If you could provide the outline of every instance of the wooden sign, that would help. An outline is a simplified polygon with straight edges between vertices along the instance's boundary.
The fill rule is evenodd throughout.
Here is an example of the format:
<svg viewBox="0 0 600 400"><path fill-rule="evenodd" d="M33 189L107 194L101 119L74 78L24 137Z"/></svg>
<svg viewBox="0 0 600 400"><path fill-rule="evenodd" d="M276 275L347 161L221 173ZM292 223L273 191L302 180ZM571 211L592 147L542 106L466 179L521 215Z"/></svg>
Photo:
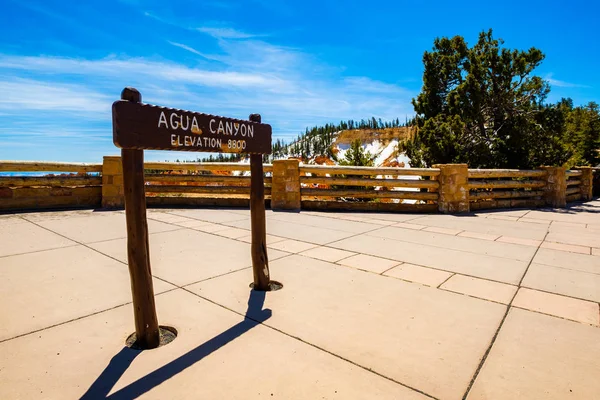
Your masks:
<svg viewBox="0 0 600 400"><path fill-rule="evenodd" d="M160 107L152 105L121 100L113 103L113 141L117 147L125 149L143 149L231 153L270 154L272 130L270 125L251 121L228 118L176 109Z"/></svg>
<svg viewBox="0 0 600 400"><path fill-rule="evenodd" d="M264 176L261 155L271 153L271 125L262 124L260 114L252 114L247 121L155 106L141 103L141 94L134 88L124 88L120 101L113 102L113 142L121 150L126 221L127 225L127 246L136 332L136 345L145 349L159 347L161 340L154 299L154 293L150 262L146 207L143 149L238 153L250 153L251 179L250 208L251 214L251 250L254 290L267 291L271 288L266 241L266 226L264 200Z"/></svg>

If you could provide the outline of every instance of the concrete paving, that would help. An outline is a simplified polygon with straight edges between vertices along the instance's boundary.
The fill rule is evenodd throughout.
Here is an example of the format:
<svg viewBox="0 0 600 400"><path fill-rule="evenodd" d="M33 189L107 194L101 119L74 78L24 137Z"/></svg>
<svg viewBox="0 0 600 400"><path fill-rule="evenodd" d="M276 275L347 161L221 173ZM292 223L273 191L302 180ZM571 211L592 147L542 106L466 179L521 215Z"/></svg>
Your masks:
<svg viewBox="0 0 600 400"><path fill-rule="evenodd" d="M600 206L597 200L560 210L503 210L458 216L378 213L267 212L268 251L272 278L285 284L281 291L262 293L249 290L252 281L249 212L242 209L148 209L150 252L159 323L178 329L176 341L155 350L139 351L125 347L125 338L134 331L123 212L87 210L0 215L0 399L204 398L217 399L509 399L597 399L600 387Z"/></svg>

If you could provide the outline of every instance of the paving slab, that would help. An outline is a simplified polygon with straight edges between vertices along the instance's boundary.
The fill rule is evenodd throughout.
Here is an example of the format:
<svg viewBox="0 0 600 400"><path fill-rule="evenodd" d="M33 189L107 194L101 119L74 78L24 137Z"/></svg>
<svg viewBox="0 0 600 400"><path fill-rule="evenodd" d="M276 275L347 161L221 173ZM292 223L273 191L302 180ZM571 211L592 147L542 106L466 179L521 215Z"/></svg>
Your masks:
<svg viewBox="0 0 600 400"><path fill-rule="evenodd" d="M600 310L598 304L591 302L529 289L525 288L520 288L512 304L514 306L551 315L584 323L596 325L600 325Z"/></svg>
<svg viewBox="0 0 600 400"><path fill-rule="evenodd" d="M75 245L76 243L66 238L51 232L32 223L20 219L10 223L4 219L0 221L0 257L9 255L19 254L56 248ZM0 258L0 267L2 264L2 259Z"/></svg>
<svg viewBox="0 0 600 400"><path fill-rule="evenodd" d="M513 298L517 290L517 286L509 285L471 277L456 274L444 283L440 288L451 291L471 296L504 304L509 304Z"/></svg>
<svg viewBox="0 0 600 400"><path fill-rule="evenodd" d="M586 233L586 228L581 228L570 230L562 229L559 231L555 231L551 230L547 236L546 240L556 242L573 245L585 246L589 247L600 246L600 234L593 232Z"/></svg>
<svg viewBox="0 0 600 400"><path fill-rule="evenodd" d="M177 215L166 212L155 212L153 213L147 213L147 218L158 221L168 223L175 224L188 222L193 220L190 218Z"/></svg>
<svg viewBox="0 0 600 400"><path fill-rule="evenodd" d="M369 224L382 225L386 226L395 224L396 222L397 221L392 221L372 218L355 216L342 216L340 217L336 217L338 218L347 220L352 221L368 223Z"/></svg>
<svg viewBox="0 0 600 400"><path fill-rule="evenodd" d="M600 275L586 272L540 264L532 263L528 270L522 283L522 286L562 295L598 302L600 301Z"/></svg>
<svg viewBox="0 0 600 400"><path fill-rule="evenodd" d="M543 240L525 239L516 237L506 236L500 236L496 241L501 243L505 243L522 245L526 246L537 247L541 245L542 241Z"/></svg>
<svg viewBox="0 0 600 400"><path fill-rule="evenodd" d="M6 257L0 259L0 305L0 322L0 340L2 340L64 322L126 303L131 301L130 279L127 267L116 261L84 246L80 245ZM174 287L154 278L154 292L159 293Z"/></svg>
<svg viewBox="0 0 600 400"><path fill-rule="evenodd" d="M506 310L505 306L428 287L300 256L294 255L271 264L278 270L278 278L285 287L266 299L265 306L273 310L273 316L264 323L320 347L390 378L438 398L461 399ZM189 290L238 312L246 310L247 279L243 274L233 273L215 279L190 286Z"/></svg>
<svg viewBox="0 0 600 400"><path fill-rule="evenodd" d="M534 254L536 249L529 246L502 243L486 240L470 238L445 234L436 230L432 231L427 229L416 231L397 227L386 227L370 233L366 235L397 240L411 243L420 244L468 252L525 261L530 261Z"/></svg>
<svg viewBox="0 0 600 400"><path fill-rule="evenodd" d="M80 398L99 399L108 397L170 399L194 398L213 399L261 399L268 398L291 399L361 399L368 398L424 400L425 396L353 365L325 352L242 317L181 290L177 290L156 297L159 322L175 325L179 333L175 341L164 347L144 352L129 349L123 346L126 336L134 329L131 306L121 307L67 324L0 344L0 399L66 398ZM265 317L277 310L263 310Z"/></svg>
<svg viewBox="0 0 600 400"><path fill-rule="evenodd" d="M197 220L197 224L190 224L189 228L192 229L203 232L212 233L217 233L221 231L232 229L240 229L238 228L232 228L231 226L227 225L220 224Z"/></svg>
<svg viewBox="0 0 600 400"><path fill-rule="evenodd" d="M193 219L190 219L185 217L181 217L181 218L185 218L185 220L174 223L177 225L182 227L193 228L208 226L214 226L214 227L222 225L220 225L205 221Z"/></svg>
<svg viewBox="0 0 600 400"><path fill-rule="evenodd" d="M37 222L40 226L81 243L90 243L127 237L126 218L124 213L115 213L105 212L92 215L59 219L46 220ZM162 222L148 219L148 229L149 233L163 232L181 229L180 227Z"/></svg>
<svg viewBox="0 0 600 400"><path fill-rule="evenodd" d="M207 208L205 209L200 209L196 208L194 209L179 209L167 210L170 214L213 223L221 223L249 219L250 216L248 211L243 210L239 212L236 212L232 210L212 209Z"/></svg>
<svg viewBox="0 0 600 400"><path fill-rule="evenodd" d="M590 232L596 233L600 233L600 224L586 224L586 230Z"/></svg>
<svg viewBox="0 0 600 400"><path fill-rule="evenodd" d="M281 221L299 225L303 225L320 228L324 228L338 231L354 233L361 233L378 228L381 224L374 224L343 219L328 218L324 218L321 216L316 216L303 213L289 212L274 212L269 215L269 224L273 221Z"/></svg>
<svg viewBox="0 0 600 400"><path fill-rule="evenodd" d="M319 247L314 248L301 252L300 255L301 255L325 261L332 262L336 262L343 259L347 258L356 254L356 253L346 251L322 246Z"/></svg>
<svg viewBox="0 0 600 400"><path fill-rule="evenodd" d="M422 230L429 232L439 233L447 235L457 235L462 232L462 230L456 229L445 228L437 227L427 227Z"/></svg>
<svg viewBox="0 0 600 400"><path fill-rule="evenodd" d="M287 239L272 235L267 234L266 237L266 241L268 245L274 243L282 241ZM242 237L237 240L240 240L251 244L252 238L251 234Z"/></svg>
<svg viewBox="0 0 600 400"><path fill-rule="evenodd" d="M320 227L298 224L291 222L271 219L267 219L266 225L268 234L295 240L317 244L325 244L348 237L355 235L355 233ZM245 219L241 221L227 222L226 224L233 227L250 230L250 221ZM380 227L375 225L376 228Z"/></svg>
<svg viewBox="0 0 600 400"><path fill-rule="evenodd" d="M486 218L493 219L511 221L515 221L515 222L519 220L519 217L517 216L498 215L487 215Z"/></svg>
<svg viewBox="0 0 600 400"><path fill-rule="evenodd" d="M473 232L462 231L464 232L459 233L458 236L484 240L494 241L500 237L501 236L488 234L483 233Z"/></svg>
<svg viewBox="0 0 600 400"><path fill-rule="evenodd" d="M536 254L533 260L534 263L549 265L562 268L598 274L600 274L600 256L596 255L588 255L562 251L545 248L540 248Z"/></svg>
<svg viewBox="0 0 600 400"><path fill-rule="evenodd" d="M587 224L583 223L563 222L559 221L552 221L551 225L550 226L550 231L556 231L560 232L578 230L583 230L586 228Z"/></svg>
<svg viewBox="0 0 600 400"><path fill-rule="evenodd" d="M383 258L368 255L364 254L356 254L356 255L349 257L339 261L338 263L342 265L351 267L380 274L401 263L400 262Z"/></svg>
<svg viewBox="0 0 600 400"><path fill-rule="evenodd" d="M19 216L30 221L36 222L40 221L78 217L97 215L108 213L110 214L115 213L123 213L124 211L120 210L102 211L91 209L82 209L78 210L73 210L51 211L29 212L19 213L13 214Z"/></svg>
<svg viewBox="0 0 600 400"><path fill-rule="evenodd" d="M472 400L513 399L546 399L550 400L577 399L597 399L600 392L600 329L590 326L512 307L487 359L481 370L467 399Z"/></svg>
<svg viewBox="0 0 600 400"><path fill-rule="evenodd" d="M189 229L182 229L175 231L158 233L149 235L150 258L152 274L176 285L181 286L240 269L252 266L250 244ZM127 264L127 250L125 238L95 243L89 245L99 251L122 262ZM288 254L274 250L269 250L269 259L273 260ZM247 271L249 283L252 279L252 273Z"/></svg>
<svg viewBox="0 0 600 400"><path fill-rule="evenodd" d="M547 220L570 223L589 224L600 224L600 215L590 212L583 212L571 209L562 209L558 210L533 210L526 216L529 218Z"/></svg>
<svg viewBox="0 0 600 400"><path fill-rule="evenodd" d="M427 215L410 221L410 223L447 228L466 231L483 233L493 235L517 237L527 239L543 240L547 230L545 225L529 224L518 224L513 221L508 221L470 216L432 215Z"/></svg>
<svg viewBox="0 0 600 400"><path fill-rule="evenodd" d="M546 240L541 244L541 248L558 250L560 251L577 253L591 255L591 248L589 247L577 245L568 244L560 243L555 242Z"/></svg>
<svg viewBox="0 0 600 400"><path fill-rule="evenodd" d="M275 243L268 244L268 248L278 250L283 252L292 253L298 253L310 249L318 247L316 244L310 243L289 239L284 240L280 241L273 242Z"/></svg>
<svg viewBox="0 0 600 400"><path fill-rule="evenodd" d="M451 273L406 263L404 263L385 272L384 275L422 284L433 287L437 287L451 276L453 275Z"/></svg>
<svg viewBox="0 0 600 400"><path fill-rule="evenodd" d="M372 255L408 263L430 267L437 269L513 284L517 284L525 272L528 262L515 260L431 246L415 243L410 243L367 235L363 235L346 239L330 244L331 247Z"/></svg>
<svg viewBox="0 0 600 400"><path fill-rule="evenodd" d="M512 210L508 209L502 209L500 210L488 210L475 212L474 215L485 217L505 216L506 217L516 217L518 218L526 216L530 211L529 209L516 209Z"/></svg>
<svg viewBox="0 0 600 400"><path fill-rule="evenodd" d="M551 225L550 224L550 221L544 220L534 219L532 218L522 217L518 219L518 222L526 223L530 223L541 224L547 226Z"/></svg>
<svg viewBox="0 0 600 400"><path fill-rule="evenodd" d="M600 231L600 225L580 223L571 223L552 221L548 221L551 223L549 227L549 231L552 232L564 234L587 235L597 235Z"/></svg>
<svg viewBox="0 0 600 400"><path fill-rule="evenodd" d="M246 236L250 233L248 230L237 228L227 228L227 229L215 231L217 235L233 239L238 239Z"/></svg>
<svg viewBox="0 0 600 400"><path fill-rule="evenodd" d="M371 223L380 223L374 221L386 221L391 223L411 220L417 217L415 214L389 213L381 212L375 212L371 213L365 212L334 212L312 211L303 211L300 213L329 218L339 218L351 220L355 218L365 219Z"/></svg>
<svg viewBox="0 0 600 400"><path fill-rule="evenodd" d="M396 227L414 230L421 230L426 228L428 226L424 225L415 224L411 223L399 222L394 225L394 227Z"/></svg>

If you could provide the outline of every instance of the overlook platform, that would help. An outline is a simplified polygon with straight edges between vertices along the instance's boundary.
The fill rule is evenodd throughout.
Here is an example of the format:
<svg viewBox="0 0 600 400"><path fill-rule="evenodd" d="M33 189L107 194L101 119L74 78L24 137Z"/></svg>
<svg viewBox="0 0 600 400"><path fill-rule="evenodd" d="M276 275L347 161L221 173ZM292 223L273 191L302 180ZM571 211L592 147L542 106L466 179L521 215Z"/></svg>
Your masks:
<svg viewBox="0 0 600 400"><path fill-rule="evenodd" d="M166 346L143 352L127 348L124 341L134 330L129 277L127 266L124 211L68 211L0 215L0 399L100 399L104 398L283 399L594 399L600 390L600 203L599 199L561 209L513 210L473 213L463 216L384 213L266 212L271 277L284 284L283 290L266 293L251 292L250 225L249 211L242 209L148 209L151 260L159 323L177 328L178 338Z"/></svg>

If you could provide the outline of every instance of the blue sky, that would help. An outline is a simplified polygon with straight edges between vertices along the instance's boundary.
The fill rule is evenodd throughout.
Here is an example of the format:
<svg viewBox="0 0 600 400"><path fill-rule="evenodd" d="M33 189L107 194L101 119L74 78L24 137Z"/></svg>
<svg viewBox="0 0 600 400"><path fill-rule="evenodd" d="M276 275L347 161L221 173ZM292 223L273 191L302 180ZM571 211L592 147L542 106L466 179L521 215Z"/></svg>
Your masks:
<svg viewBox="0 0 600 400"><path fill-rule="evenodd" d="M290 1L262 0L154 1L136 0L68 1L0 0L0 159L101 162L102 156L119 153L112 143L110 106L125 85L137 87L147 103L240 118L257 111L273 127L274 137L290 139L309 126L353 118L403 119L413 114L410 100L421 90L422 53L430 48L435 37L461 35L474 44L479 32L493 27L495 36L504 39L506 47L522 49L538 47L547 55L537 74L549 80L552 90L549 101L571 96L577 105L600 100L599 56L600 6L594 1L521 1L517 2L377 1ZM147 152L147 160L195 159L194 153Z"/></svg>

